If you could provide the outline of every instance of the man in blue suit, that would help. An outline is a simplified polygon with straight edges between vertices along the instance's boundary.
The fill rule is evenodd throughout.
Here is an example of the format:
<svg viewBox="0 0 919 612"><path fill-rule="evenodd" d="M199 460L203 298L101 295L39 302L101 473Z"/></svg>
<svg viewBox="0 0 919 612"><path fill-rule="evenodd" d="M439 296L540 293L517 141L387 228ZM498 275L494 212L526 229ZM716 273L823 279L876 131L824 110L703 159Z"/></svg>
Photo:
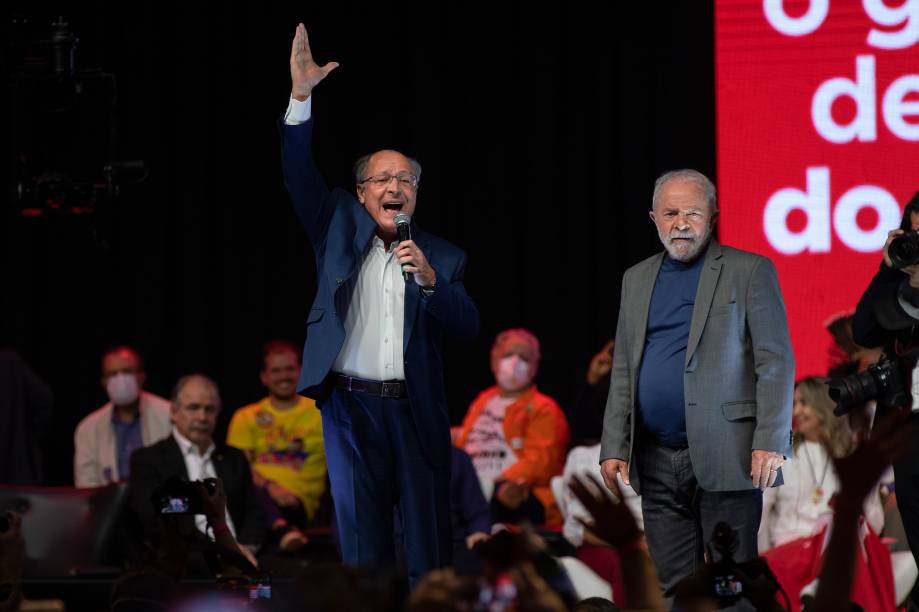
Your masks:
<svg viewBox="0 0 919 612"><path fill-rule="evenodd" d="M338 65L333 62L320 67L312 58L304 25L297 25L290 61L292 84L291 100L281 126L285 183L314 250L317 267L317 291L308 319L299 392L316 399L322 413L327 460L344 562L351 565L389 565L394 562L393 507L399 512L404 526L405 558L412 584L429 570L450 564L451 548L449 501L450 435L442 373L441 343L444 335L469 340L479 332L479 313L462 285L466 255L458 248L411 225L413 240L399 241L394 216L414 213L421 165L397 151L383 150L361 158L355 165L356 197L340 189L328 190L313 161L311 151L311 95L314 87Z"/></svg>

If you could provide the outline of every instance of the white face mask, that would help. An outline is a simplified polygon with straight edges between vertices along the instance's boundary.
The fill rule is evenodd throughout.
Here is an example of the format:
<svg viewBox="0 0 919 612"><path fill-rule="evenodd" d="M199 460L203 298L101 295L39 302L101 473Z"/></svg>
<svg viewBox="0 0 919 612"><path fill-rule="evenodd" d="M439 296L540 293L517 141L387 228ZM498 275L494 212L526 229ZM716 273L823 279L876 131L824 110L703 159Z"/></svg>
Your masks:
<svg viewBox="0 0 919 612"><path fill-rule="evenodd" d="M497 383L504 391L511 392L519 391L526 387L531 381L530 364L516 355L511 355L500 359L498 366L496 376Z"/></svg>
<svg viewBox="0 0 919 612"><path fill-rule="evenodd" d="M140 391L136 375L123 372L112 375L106 382L106 391L113 405L118 406L123 406L131 404L138 398Z"/></svg>

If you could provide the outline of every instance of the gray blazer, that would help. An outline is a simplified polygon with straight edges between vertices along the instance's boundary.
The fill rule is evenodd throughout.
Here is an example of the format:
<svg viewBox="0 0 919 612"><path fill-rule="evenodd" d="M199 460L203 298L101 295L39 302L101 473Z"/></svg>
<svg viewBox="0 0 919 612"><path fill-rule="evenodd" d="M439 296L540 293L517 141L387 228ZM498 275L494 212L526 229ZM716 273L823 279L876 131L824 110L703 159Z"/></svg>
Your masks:
<svg viewBox="0 0 919 612"><path fill-rule="evenodd" d="M690 455L698 483L706 491L728 491L750 489L751 451L755 449L774 451L790 457L794 374L794 361L776 269L768 258L722 245L712 239L703 263L690 328L683 381L687 435ZM639 491L639 477L632 461L635 436L637 379L644 349L648 313L652 292L664 256L663 251L629 268L624 274L612 374L601 440L601 461L614 458L629 461L631 485ZM780 471L775 485L783 483Z"/></svg>

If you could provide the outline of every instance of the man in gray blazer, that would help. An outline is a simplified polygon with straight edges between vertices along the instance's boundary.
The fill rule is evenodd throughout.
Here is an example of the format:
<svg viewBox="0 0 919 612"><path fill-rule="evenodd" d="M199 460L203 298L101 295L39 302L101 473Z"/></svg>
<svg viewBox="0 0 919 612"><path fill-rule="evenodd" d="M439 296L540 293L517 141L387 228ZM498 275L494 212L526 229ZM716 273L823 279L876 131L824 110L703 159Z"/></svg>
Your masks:
<svg viewBox="0 0 919 612"><path fill-rule="evenodd" d="M763 489L781 484L781 464L790 452L794 367L784 307L775 269L768 258L720 245L712 236L718 213L714 184L695 170L676 170L660 176L655 184L651 215L666 250L629 268L623 277L614 362L602 436L601 467L607 486L616 493L616 473L640 493L648 546L666 596L671 597L678 582L695 571L703 561L703 552L718 522L727 522L737 533L736 562L755 558Z"/></svg>

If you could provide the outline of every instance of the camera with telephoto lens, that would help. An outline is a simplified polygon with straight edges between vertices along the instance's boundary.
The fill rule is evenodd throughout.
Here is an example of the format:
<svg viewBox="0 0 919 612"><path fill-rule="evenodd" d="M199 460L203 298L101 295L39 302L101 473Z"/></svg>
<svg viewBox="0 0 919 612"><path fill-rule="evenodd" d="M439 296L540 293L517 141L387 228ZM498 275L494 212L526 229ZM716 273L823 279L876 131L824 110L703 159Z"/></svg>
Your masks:
<svg viewBox="0 0 919 612"><path fill-rule="evenodd" d="M885 357L876 364L869 365L866 371L839 378L831 379L828 383L828 391L830 398L837 402L833 412L838 416L846 415L853 407L861 405L870 400L876 400L879 407L886 409L910 405L911 397L906 387L904 378L900 370L898 362Z"/></svg>
<svg viewBox="0 0 919 612"><path fill-rule="evenodd" d="M159 515L189 515L204 514L203 501L199 484L203 482L208 494L212 495L216 490L216 482L212 479L191 482L172 477L154 490L151 496L154 512Z"/></svg>
<svg viewBox="0 0 919 612"><path fill-rule="evenodd" d="M899 269L919 263L919 232L915 231L908 231L893 239L888 247L888 254L894 267Z"/></svg>

